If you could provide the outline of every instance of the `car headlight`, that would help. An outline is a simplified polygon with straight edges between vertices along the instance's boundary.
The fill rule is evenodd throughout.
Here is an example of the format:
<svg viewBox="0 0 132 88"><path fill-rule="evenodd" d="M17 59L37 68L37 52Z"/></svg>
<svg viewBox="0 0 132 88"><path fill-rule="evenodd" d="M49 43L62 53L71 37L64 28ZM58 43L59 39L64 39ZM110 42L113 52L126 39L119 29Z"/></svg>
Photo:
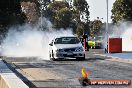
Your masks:
<svg viewBox="0 0 132 88"><path fill-rule="evenodd" d="M75 49L76 52L83 51L85 50L81 47L79 47Z"/></svg>

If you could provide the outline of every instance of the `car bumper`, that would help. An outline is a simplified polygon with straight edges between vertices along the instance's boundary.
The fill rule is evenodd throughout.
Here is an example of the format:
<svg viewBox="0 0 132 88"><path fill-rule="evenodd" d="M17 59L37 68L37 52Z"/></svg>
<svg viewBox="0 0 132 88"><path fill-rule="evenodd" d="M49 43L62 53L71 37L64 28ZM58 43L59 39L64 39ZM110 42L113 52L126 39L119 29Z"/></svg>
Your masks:
<svg viewBox="0 0 132 88"><path fill-rule="evenodd" d="M72 58L85 57L85 52L65 52L63 53L56 53L54 54L54 58Z"/></svg>

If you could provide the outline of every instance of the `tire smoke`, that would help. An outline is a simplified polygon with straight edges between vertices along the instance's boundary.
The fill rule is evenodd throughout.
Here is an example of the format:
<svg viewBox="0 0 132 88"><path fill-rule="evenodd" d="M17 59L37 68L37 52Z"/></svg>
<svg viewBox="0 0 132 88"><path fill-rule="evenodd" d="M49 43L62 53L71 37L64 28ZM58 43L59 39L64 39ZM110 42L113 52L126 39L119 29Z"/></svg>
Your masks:
<svg viewBox="0 0 132 88"><path fill-rule="evenodd" d="M127 51L125 52L129 51L127 52L132 52L132 46L131 48L132 42L132 23L130 22L120 22L122 23L118 24L118 26L111 27L114 29L112 29L112 33L110 34L109 35L110 38L116 38L114 37L121 38L122 38L122 51Z"/></svg>
<svg viewBox="0 0 132 88"><path fill-rule="evenodd" d="M12 27L11 27L8 32L6 37L1 45L1 53L3 56L12 57L37 57L42 58L46 60L49 60L49 44L53 38L60 36L66 36L71 35L69 36L73 35L72 30L70 29L65 30L63 29L57 30L53 29L51 23L47 20L44 18L43 17L43 21L44 25L43 23L44 30L42 31L40 28L40 24L38 21L38 25L35 27L30 26L32 25L26 24L22 26Z"/></svg>
<svg viewBox="0 0 132 88"><path fill-rule="evenodd" d="M126 29L126 30L122 35L122 50L128 52L132 52L132 25L130 26L128 26L130 27Z"/></svg>

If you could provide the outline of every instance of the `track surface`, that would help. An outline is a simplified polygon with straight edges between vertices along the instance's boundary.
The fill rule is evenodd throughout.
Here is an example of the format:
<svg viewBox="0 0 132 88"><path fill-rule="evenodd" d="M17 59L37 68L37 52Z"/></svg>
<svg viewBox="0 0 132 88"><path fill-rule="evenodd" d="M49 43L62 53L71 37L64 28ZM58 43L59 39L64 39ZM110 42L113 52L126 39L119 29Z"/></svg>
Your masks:
<svg viewBox="0 0 132 88"><path fill-rule="evenodd" d="M15 68L19 73L23 75L23 77L21 75L22 80L30 86L30 88L79 88L83 87L79 84L78 79L80 76L81 78L81 68L84 67L86 71L87 70L88 70L90 79L127 79L132 80L132 64L130 64L118 62L109 61L108 59L112 59L107 57L97 55L103 53L103 50L99 50L99 49L97 50L91 50L88 52L86 52L86 60L84 61L69 60L57 61L50 61L31 57L31 58L24 57L20 58L12 58L14 57L2 58L6 60L8 64ZM88 86L84 88L132 88L132 85L128 86ZM27 83L30 81L32 83ZM24 76L26 78L23 78ZM95 53L96 55L94 55Z"/></svg>

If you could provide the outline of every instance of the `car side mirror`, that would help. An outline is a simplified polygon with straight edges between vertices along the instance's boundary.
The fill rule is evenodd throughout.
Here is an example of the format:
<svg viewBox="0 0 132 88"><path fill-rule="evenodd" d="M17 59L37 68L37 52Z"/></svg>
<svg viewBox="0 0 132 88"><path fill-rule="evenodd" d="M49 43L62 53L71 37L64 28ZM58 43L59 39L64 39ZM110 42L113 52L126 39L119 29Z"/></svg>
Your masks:
<svg viewBox="0 0 132 88"><path fill-rule="evenodd" d="M51 43L48 45L53 46L53 44Z"/></svg>

